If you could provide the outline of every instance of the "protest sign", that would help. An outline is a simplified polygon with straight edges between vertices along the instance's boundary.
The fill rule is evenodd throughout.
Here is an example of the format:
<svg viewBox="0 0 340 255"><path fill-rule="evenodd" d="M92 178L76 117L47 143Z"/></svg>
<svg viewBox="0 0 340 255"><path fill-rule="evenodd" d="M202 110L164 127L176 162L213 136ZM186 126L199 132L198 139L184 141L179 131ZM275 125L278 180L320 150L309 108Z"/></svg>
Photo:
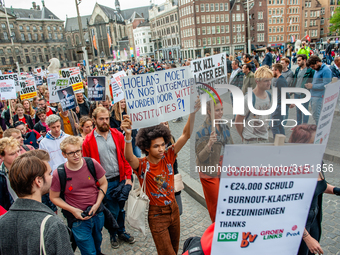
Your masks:
<svg viewBox="0 0 340 255"><path fill-rule="evenodd" d="M65 88L69 85L67 85L63 87L57 87L56 83L59 76L58 74L51 74L47 77L47 81L49 93L49 101L50 103L54 103L59 102L59 98L57 94L57 90L64 88Z"/></svg>
<svg viewBox="0 0 340 255"><path fill-rule="evenodd" d="M5 100L16 99L17 97L16 95L15 84L14 80L10 79L0 79L0 88L1 100Z"/></svg>
<svg viewBox="0 0 340 255"><path fill-rule="evenodd" d="M60 70L60 75L62 78L66 78L69 79L69 85L73 87L74 93L80 93L84 92L84 89L81 76L80 73L80 69L77 67L73 67L71 68L65 68Z"/></svg>
<svg viewBox="0 0 340 255"><path fill-rule="evenodd" d="M15 87L17 92L20 91L19 77L17 73L12 73L14 74L8 74L0 75L0 81L7 80L14 80L15 84Z"/></svg>
<svg viewBox="0 0 340 255"><path fill-rule="evenodd" d="M106 81L106 77L104 76L89 76L88 79L88 99L91 101L105 101L106 89L105 91Z"/></svg>
<svg viewBox="0 0 340 255"><path fill-rule="evenodd" d="M323 99L323 104L321 109L317 128L314 141L315 144L327 144L332 125L334 113L336 106L339 94L339 91L340 81L338 81L334 83L331 83L325 86L325 91Z"/></svg>
<svg viewBox="0 0 340 255"><path fill-rule="evenodd" d="M64 87L69 85L69 80L67 79L60 78L56 80L56 86L60 88L60 87Z"/></svg>
<svg viewBox="0 0 340 255"><path fill-rule="evenodd" d="M31 76L20 76L19 82L20 84L20 96L21 100L28 99L33 99L33 97L37 96L35 81L35 78Z"/></svg>
<svg viewBox="0 0 340 255"><path fill-rule="evenodd" d="M37 74L39 75L34 75L35 82L36 86L40 86L43 85L43 76L42 78L41 74Z"/></svg>
<svg viewBox="0 0 340 255"><path fill-rule="evenodd" d="M214 88L216 84L227 84L227 75L226 54L222 53L211 56L207 57L198 59L191 61L191 70L193 73L194 78L196 83L200 82L205 83Z"/></svg>
<svg viewBox="0 0 340 255"><path fill-rule="evenodd" d="M76 104L75 96L72 85L68 87L57 91L57 92L61 106L64 112L65 111L70 110L76 108L77 105Z"/></svg>
<svg viewBox="0 0 340 255"><path fill-rule="evenodd" d="M153 126L165 121L171 120L183 116L188 115L192 109L192 105L190 99L190 95L195 94L194 83L190 69L190 67L182 67L180 68L172 69L146 74L122 77L122 88L124 92L128 110L134 129Z"/></svg>
<svg viewBox="0 0 340 255"><path fill-rule="evenodd" d="M252 254L270 255L275 254L280 255L297 254L302 237L321 166L322 158L325 145L297 144L295 145L276 146L238 145L226 146L221 171L221 175L213 241L211 254L225 254L226 250L231 254L254 255Z"/></svg>
<svg viewBox="0 0 340 255"><path fill-rule="evenodd" d="M122 100L123 98L124 100L124 94L122 90L114 78L112 78L111 81L111 86L113 102L116 103Z"/></svg>
<svg viewBox="0 0 340 255"><path fill-rule="evenodd" d="M120 88L121 87L122 87L121 81L122 77L125 77L126 75L127 74L123 71L121 71L119 72L112 75L112 76L116 81Z"/></svg>

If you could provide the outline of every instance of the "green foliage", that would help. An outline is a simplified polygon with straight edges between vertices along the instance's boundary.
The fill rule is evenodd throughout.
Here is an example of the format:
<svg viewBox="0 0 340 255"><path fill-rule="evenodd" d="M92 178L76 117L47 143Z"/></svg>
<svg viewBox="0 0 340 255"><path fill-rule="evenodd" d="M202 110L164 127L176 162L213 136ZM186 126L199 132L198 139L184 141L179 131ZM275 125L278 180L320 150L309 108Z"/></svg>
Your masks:
<svg viewBox="0 0 340 255"><path fill-rule="evenodd" d="M330 26L330 32L338 32L340 28L340 7L337 7L333 15L330 19L329 23L333 25Z"/></svg>

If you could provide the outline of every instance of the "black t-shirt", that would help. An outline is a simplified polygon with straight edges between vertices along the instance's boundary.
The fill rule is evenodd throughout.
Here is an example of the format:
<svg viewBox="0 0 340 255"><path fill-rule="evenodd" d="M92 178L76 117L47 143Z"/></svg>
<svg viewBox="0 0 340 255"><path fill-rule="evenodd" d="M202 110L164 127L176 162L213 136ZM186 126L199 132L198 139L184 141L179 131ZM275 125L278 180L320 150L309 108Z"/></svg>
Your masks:
<svg viewBox="0 0 340 255"><path fill-rule="evenodd" d="M78 103L79 107L79 108L80 112L79 110L80 117L89 115L89 108L85 101L82 103Z"/></svg>

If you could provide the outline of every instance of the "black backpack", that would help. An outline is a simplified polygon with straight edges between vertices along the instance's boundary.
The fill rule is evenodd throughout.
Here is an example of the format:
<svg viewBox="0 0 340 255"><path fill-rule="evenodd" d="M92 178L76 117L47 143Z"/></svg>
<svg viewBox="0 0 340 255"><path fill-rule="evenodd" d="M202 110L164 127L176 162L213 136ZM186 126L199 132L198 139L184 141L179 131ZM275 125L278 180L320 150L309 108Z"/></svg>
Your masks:
<svg viewBox="0 0 340 255"><path fill-rule="evenodd" d="M25 151L29 151L31 150L27 147L29 146L23 145L21 146L23 147Z"/></svg>
<svg viewBox="0 0 340 255"><path fill-rule="evenodd" d="M60 182L60 198L64 199L65 201L64 194L66 186L66 182L72 179L67 178L65 169L64 164L60 164L57 169ZM95 180L96 185L97 189L100 189L100 185L96 176L96 172L93 161L90 157L84 157L86 163L89 170L91 174Z"/></svg>

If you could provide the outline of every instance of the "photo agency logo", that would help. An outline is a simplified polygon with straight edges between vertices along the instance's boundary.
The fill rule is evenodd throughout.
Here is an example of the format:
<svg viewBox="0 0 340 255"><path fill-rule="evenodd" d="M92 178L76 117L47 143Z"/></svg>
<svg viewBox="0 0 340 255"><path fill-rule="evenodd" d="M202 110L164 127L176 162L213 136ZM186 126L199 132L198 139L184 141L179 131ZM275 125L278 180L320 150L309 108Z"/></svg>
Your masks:
<svg viewBox="0 0 340 255"><path fill-rule="evenodd" d="M271 116L271 114L275 112L278 107L278 89L275 87L272 88L272 94L268 92L271 103L270 109L264 110L255 109L255 95L251 87L248 88L248 92L245 96L241 89L236 86L228 84L216 84L214 88L204 83L196 83L199 85L198 89L202 91L201 98L201 115L207 115L207 94L212 99L215 105L218 103L223 104L220 96L215 89L220 89L229 90L233 97L232 110L233 108L233 115L239 115L246 116L242 122L238 123L230 119L213 119L213 127L217 124L225 124L230 123L232 126L236 124L242 124L245 128L246 123L250 126L254 126L254 118L247 121L247 117L251 114L255 116ZM311 99L311 94L309 90L302 88L285 87L281 89L281 115L286 115L286 107L288 107L292 104L300 110L305 115L311 116L311 113L302 105ZM281 122L284 127L293 127L297 126L297 121L294 119L286 119ZM260 126L263 126L265 121L271 123L271 127L273 126L275 121L280 121L280 119L256 119L256 127L259 127L258 122L261 122ZM295 93L304 94L306 97L297 99L293 98L287 98L286 95ZM247 101L249 112L246 113L244 103L245 97L247 97ZM217 97L220 102L216 101L215 97Z"/></svg>

